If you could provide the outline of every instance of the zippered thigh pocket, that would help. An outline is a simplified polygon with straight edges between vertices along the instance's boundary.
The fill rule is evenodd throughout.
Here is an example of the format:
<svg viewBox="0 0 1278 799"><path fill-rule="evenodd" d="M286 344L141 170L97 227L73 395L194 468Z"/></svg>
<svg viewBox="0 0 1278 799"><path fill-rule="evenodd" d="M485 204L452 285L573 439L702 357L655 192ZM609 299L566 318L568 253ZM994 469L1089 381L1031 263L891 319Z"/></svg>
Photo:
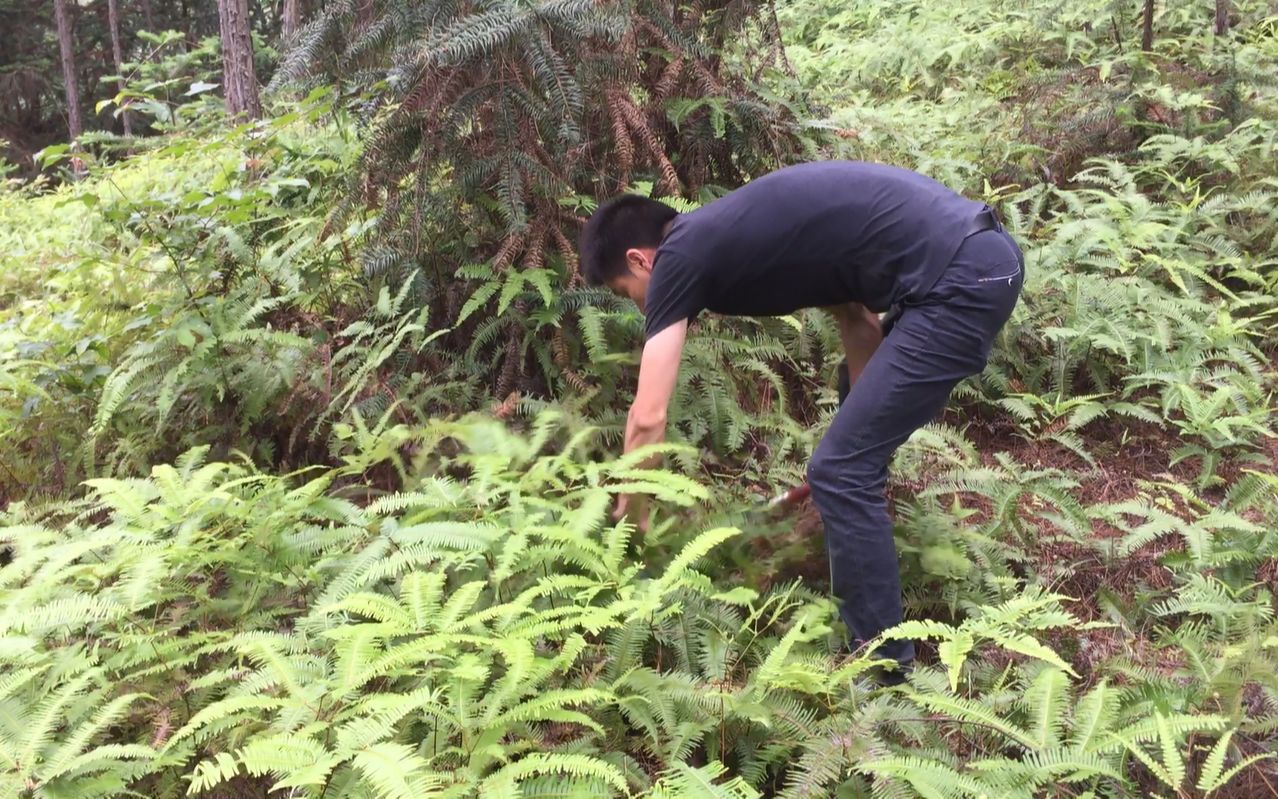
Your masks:
<svg viewBox="0 0 1278 799"><path fill-rule="evenodd" d="M977 282L981 284L1002 281L1007 281L1009 285L1021 274L1021 270L1018 264L1016 269L1006 274L978 278Z"/></svg>

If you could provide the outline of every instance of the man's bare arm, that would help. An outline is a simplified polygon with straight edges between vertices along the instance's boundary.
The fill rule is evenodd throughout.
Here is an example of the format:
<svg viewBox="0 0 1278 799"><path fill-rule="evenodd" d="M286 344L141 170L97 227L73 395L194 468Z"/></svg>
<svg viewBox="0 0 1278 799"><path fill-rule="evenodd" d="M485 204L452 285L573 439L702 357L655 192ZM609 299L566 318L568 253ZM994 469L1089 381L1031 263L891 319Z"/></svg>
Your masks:
<svg viewBox="0 0 1278 799"><path fill-rule="evenodd" d="M882 340L882 331L878 316L859 303L851 303L846 305L834 306L828 308L838 321L840 332L848 362L849 384L854 385L871 357Z"/></svg>
<svg viewBox="0 0 1278 799"><path fill-rule="evenodd" d="M628 453L643 446L664 441L669 403L675 389L683 346L686 338L688 320L680 320L659 332L646 343L642 354L636 396L628 414L625 434L624 451ZM619 518L626 514L631 497L621 496L615 516ZM645 508L637 507L640 529L647 527Z"/></svg>

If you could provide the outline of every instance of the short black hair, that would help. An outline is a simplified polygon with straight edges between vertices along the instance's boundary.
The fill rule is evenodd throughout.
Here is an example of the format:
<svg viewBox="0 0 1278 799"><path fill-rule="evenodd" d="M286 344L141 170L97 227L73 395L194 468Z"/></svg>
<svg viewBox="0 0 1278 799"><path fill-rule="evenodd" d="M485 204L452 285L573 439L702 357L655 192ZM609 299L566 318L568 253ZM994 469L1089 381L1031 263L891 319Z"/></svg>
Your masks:
<svg viewBox="0 0 1278 799"><path fill-rule="evenodd" d="M598 286L626 271L625 254L629 248L657 247L662 240L664 228L679 212L664 203L639 195L629 194L617 197L600 206L592 215L585 225L579 240L579 250L582 273L589 285Z"/></svg>

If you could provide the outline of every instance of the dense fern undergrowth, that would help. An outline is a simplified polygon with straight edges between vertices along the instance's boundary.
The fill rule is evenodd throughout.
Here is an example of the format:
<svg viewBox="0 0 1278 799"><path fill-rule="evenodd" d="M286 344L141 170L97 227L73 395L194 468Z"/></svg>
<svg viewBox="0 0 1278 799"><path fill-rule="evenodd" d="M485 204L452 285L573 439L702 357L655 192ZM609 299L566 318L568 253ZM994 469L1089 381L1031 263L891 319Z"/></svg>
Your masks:
<svg viewBox="0 0 1278 799"><path fill-rule="evenodd" d="M1262 1L1232 3L1229 32L1213 34L1211 7L1177 0L1156 6L1152 49L1142 50L1136 3L789 1L776 9L786 48L751 96L787 104L799 153L891 162L918 169L997 206L1028 255L1025 294L985 373L962 386L945 418L915 435L896 458L891 488L910 621L888 634L920 639L921 664L906 685L886 690L864 678L872 657L836 655L843 636L826 589L824 543L811 513L768 519L743 512L800 475L833 407L838 337L824 316L700 322L689 343L663 469L616 455L642 321L635 308L579 285L569 247L512 258L510 198L453 191L449 172L400 162L391 187L416 183L430 205L410 207L383 184L366 208L351 199L375 180L363 143L386 133L368 97L322 85L277 92L275 116L239 126L172 88L215 77L209 52L154 67L143 87L161 137L88 143L86 176L65 181L68 151L47 150L45 178L0 193L0 541L0 796L70 797L1074 797L1278 795L1278 471L1273 398L1278 375L1278 15ZM666 99L667 122L704 154L753 132L742 94ZM655 496L654 529L642 536L608 512L623 491ZM632 157L634 191L677 189L664 168ZM579 215L592 198L570 193L529 204ZM688 208L729 187L708 185L671 201ZM628 119L661 99L635 95Z"/></svg>

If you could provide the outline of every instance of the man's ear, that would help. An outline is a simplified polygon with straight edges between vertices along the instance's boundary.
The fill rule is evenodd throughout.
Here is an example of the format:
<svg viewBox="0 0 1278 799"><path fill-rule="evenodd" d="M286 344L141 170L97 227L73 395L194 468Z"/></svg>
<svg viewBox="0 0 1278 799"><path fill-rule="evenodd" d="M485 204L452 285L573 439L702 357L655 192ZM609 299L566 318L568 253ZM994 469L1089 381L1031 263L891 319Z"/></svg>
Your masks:
<svg viewBox="0 0 1278 799"><path fill-rule="evenodd" d="M654 251L648 249L630 248L625 253L626 262L631 271L637 274L650 273L652 269L652 263Z"/></svg>

